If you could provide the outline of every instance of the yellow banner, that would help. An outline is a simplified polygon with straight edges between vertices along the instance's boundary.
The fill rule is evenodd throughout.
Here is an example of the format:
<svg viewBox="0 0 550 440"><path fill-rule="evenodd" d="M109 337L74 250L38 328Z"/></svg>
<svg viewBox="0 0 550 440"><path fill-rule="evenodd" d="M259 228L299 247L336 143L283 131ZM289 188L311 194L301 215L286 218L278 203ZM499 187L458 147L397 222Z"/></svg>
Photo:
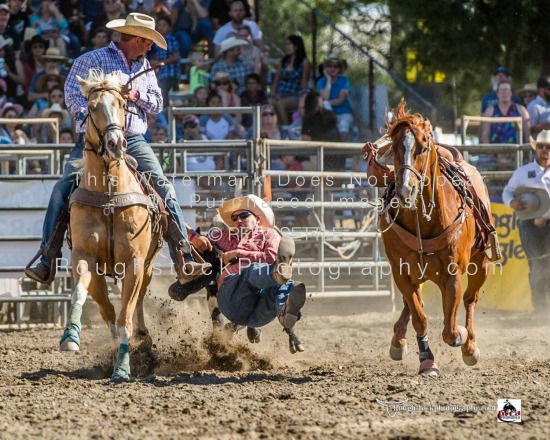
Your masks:
<svg viewBox="0 0 550 440"><path fill-rule="evenodd" d="M489 275L486 283L482 286L478 305L483 308L502 310L521 311L531 311L531 296L528 278L529 269L526 257L522 247L516 217L513 210L500 203L492 203L491 208L497 231L501 250L503 258L500 262L489 264ZM423 293L427 303L432 303L441 297L439 290L433 283L427 283L424 287ZM463 292L467 287L467 279L466 274L463 279Z"/></svg>

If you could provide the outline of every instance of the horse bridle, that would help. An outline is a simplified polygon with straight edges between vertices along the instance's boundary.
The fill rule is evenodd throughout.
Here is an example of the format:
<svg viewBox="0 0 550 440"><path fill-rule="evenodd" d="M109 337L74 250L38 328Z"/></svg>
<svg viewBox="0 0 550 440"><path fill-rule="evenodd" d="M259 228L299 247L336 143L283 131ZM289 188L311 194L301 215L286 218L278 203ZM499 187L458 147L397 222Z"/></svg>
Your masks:
<svg viewBox="0 0 550 440"><path fill-rule="evenodd" d="M109 131L120 130L123 134L125 130L125 125L122 125L115 123L108 124L103 131L100 130L94 120L91 114L90 108L88 105L88 112L85 118L82 122L83 124L88 118L92 125L95 130L99 140L100 147L97 151L95 148L88 148L84 147L84 150L89 151L94 151L98 157L104 154L106 150L106 144L105 137ZM88 94L87 100L89 101L90 96L94 93L111 92L115 92L122 97L122 95L119 89L111 87L96 87L91 90ZM126 101L124 99L124 111L127 112L128 108Z"/></svg>
<svg viewBox="0 0 550 440"><path fill-rule="evenodd" d="M433 136L430 134L426 145L422 145L422 149L420 154L428 153L426 159L422 173L412 166L407 164L403 164L396 170L395 174L396 182L399 173L405 170L409 170L418 180L420 185L417 197L421 199L422 203L422 213L424 218L428 221L430 221L432 212L435 206L435 189L436 179L432 177L432 197L429 203L429 212L427 212L423 197L422 196L427 176L429 160L429 154L433 147ZM432 176L435 176L435 168L438 164L436 159L433 164ZM411 130L406 133L412 135L416 143L416 139Z"/></svg>

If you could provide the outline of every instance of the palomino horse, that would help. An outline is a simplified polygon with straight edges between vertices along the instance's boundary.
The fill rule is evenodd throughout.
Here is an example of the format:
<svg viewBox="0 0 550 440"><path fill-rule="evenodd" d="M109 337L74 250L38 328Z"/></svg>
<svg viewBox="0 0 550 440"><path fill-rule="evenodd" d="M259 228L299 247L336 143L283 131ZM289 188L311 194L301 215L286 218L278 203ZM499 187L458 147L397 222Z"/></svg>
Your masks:
<svg viewBox="0 0 550 440"><path fill-rule="evenodd" d="M151 216L151 199L144 194L138 182L125 161L126 143L124 136L126 102L121 94L121 84L117 74L104 74L100 71L91 70L88 79L78 78L82 92L88 98L84 154L82 161L83 171L79 187L72 193L70 201L70 232L72 243L72 266L75 285L68 325L60 341L60 350L74 351L79 350L82 306L89 292L99 306L101 315L110 328L113 339L120 337L120 344L112 378L126 380L130 378L129 341L133 331L132 318L137 305L138 309L138 333L147 334L143 317L142 302L148 285L152 278L153 262L160 248L160 230L154 226ZM121 279L121 308L118 318L108 296L105 273Z"/></svg>
<svg viewBox="0 0 550 440"><path fill-rule="evenodd" d="M387 191L385 208L382 212L380 223L383 240L395 282L404 299L404 308L394 327L394 335L391 342L390 355L393 360L402 360L407 351L406 330L410 317L417 336L420 358L419 374L438 375L439 371L428 343L426 315L423 310L421 284L429 279L438 286L442 294L444 318L443 341L453 347L461 347L464 362L469 366L476 364L480 356L474 329L474 312L480 289L487 277L488 254L495 260L499 259L498 245L491 218L488 191L476 169L465 162L458 165L452 162L452 155L444 148L435 144L432 134L430 122L418 114L409 114L405 109L405 102L401 101L392 123L387 126L394 162L395 180ZM466 327L457 325L457 314L462 295L462 275L465 271L468 275L468 284L463 298L466 311ZM451 157L450 163L444 156Z"/></svg>

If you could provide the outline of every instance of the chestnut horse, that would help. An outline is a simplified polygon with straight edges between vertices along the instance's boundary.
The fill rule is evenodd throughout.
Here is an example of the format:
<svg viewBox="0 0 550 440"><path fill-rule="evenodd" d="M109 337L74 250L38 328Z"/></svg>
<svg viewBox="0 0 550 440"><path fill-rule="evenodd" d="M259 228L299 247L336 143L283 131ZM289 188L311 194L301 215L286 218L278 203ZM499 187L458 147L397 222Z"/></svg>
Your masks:
<svg viewBox="0 0 550 440"><path fill-rule="evenodd" d="M84 156L79 165L84 166L79 186L70 197L70 235L72 243L72 265L75 288L73 293L69 322L60 342L60 349L66 351L78 351L80 346L81 312L88 293L98 303L101 315L110 328L113 339L120 337L120 344L112 378L126 380L130 377L129 350L129 340L132 335L134 310L138 307L138 333L147 334L143 316L142 301L152 277L153 263L161 244L160 230L153 225L151 214L151 199L145 195L136 178L125 161L126 143L124 136L126 103L121 93L120 79L117 73L105 75L102 71L91 70L87 79L78 78L82 93L88 99L88 115L86 121ZM117 319L113 305L109 300L105 274L121 278L121 308Z"/></svg>
<svg viewBox="0 0 550 440"><path fill-rule="evenodd" d="M498 246L490 212L488 191L476 169L465 162L453 165L441 156L453 157L446 149L434 143L430 122L418 114L409 114L402 100L388 129L394 161L395 182L388 188L385 208L382 212L380 223L384 245L392 270L394 280L404 299L404 307L394 327L394 335L391 342L390 355L393 360L402 360L407 351L406 332L410 317L417 336L420 358L419 374L440 375L428 343L426 315L423 310L421 284L428 280L434 282L441 290L444 316L443 341L453 347L461 346L464 363L471 366L477 363L480 355L474 329L474 312L480 289L487 277L488 255L494 255L491 260L499 259ZM466 311L465 327L457 325L457 313L462 297ZM462 290L462 275L468 273L468 284L463 297ZM460 170L458 174L449 175L449 168Z"/></svg>

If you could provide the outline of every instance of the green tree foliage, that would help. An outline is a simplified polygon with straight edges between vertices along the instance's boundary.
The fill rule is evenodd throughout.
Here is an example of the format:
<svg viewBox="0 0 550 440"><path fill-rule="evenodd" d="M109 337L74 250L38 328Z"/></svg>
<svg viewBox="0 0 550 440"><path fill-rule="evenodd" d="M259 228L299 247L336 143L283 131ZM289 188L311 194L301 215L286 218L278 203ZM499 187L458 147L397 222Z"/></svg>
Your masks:
<svg viewBox="0 0 550 440"><path fill-rule="evenodd" d="M511 71L515 88L520 88L525 82L535 82L541 71L550 71L550 35L547 31L550 13L547 0L440 0L436 1L414 0L387 0L392 23L392 47L389 64L403 75L405 71L406 52L414 51L423 69L419 77L420 82L425 81L437 71L443 71L448 78L455 77L460 112L477 114L482 94L490 87L489 77L497 66L504 65Z"/></svg>

